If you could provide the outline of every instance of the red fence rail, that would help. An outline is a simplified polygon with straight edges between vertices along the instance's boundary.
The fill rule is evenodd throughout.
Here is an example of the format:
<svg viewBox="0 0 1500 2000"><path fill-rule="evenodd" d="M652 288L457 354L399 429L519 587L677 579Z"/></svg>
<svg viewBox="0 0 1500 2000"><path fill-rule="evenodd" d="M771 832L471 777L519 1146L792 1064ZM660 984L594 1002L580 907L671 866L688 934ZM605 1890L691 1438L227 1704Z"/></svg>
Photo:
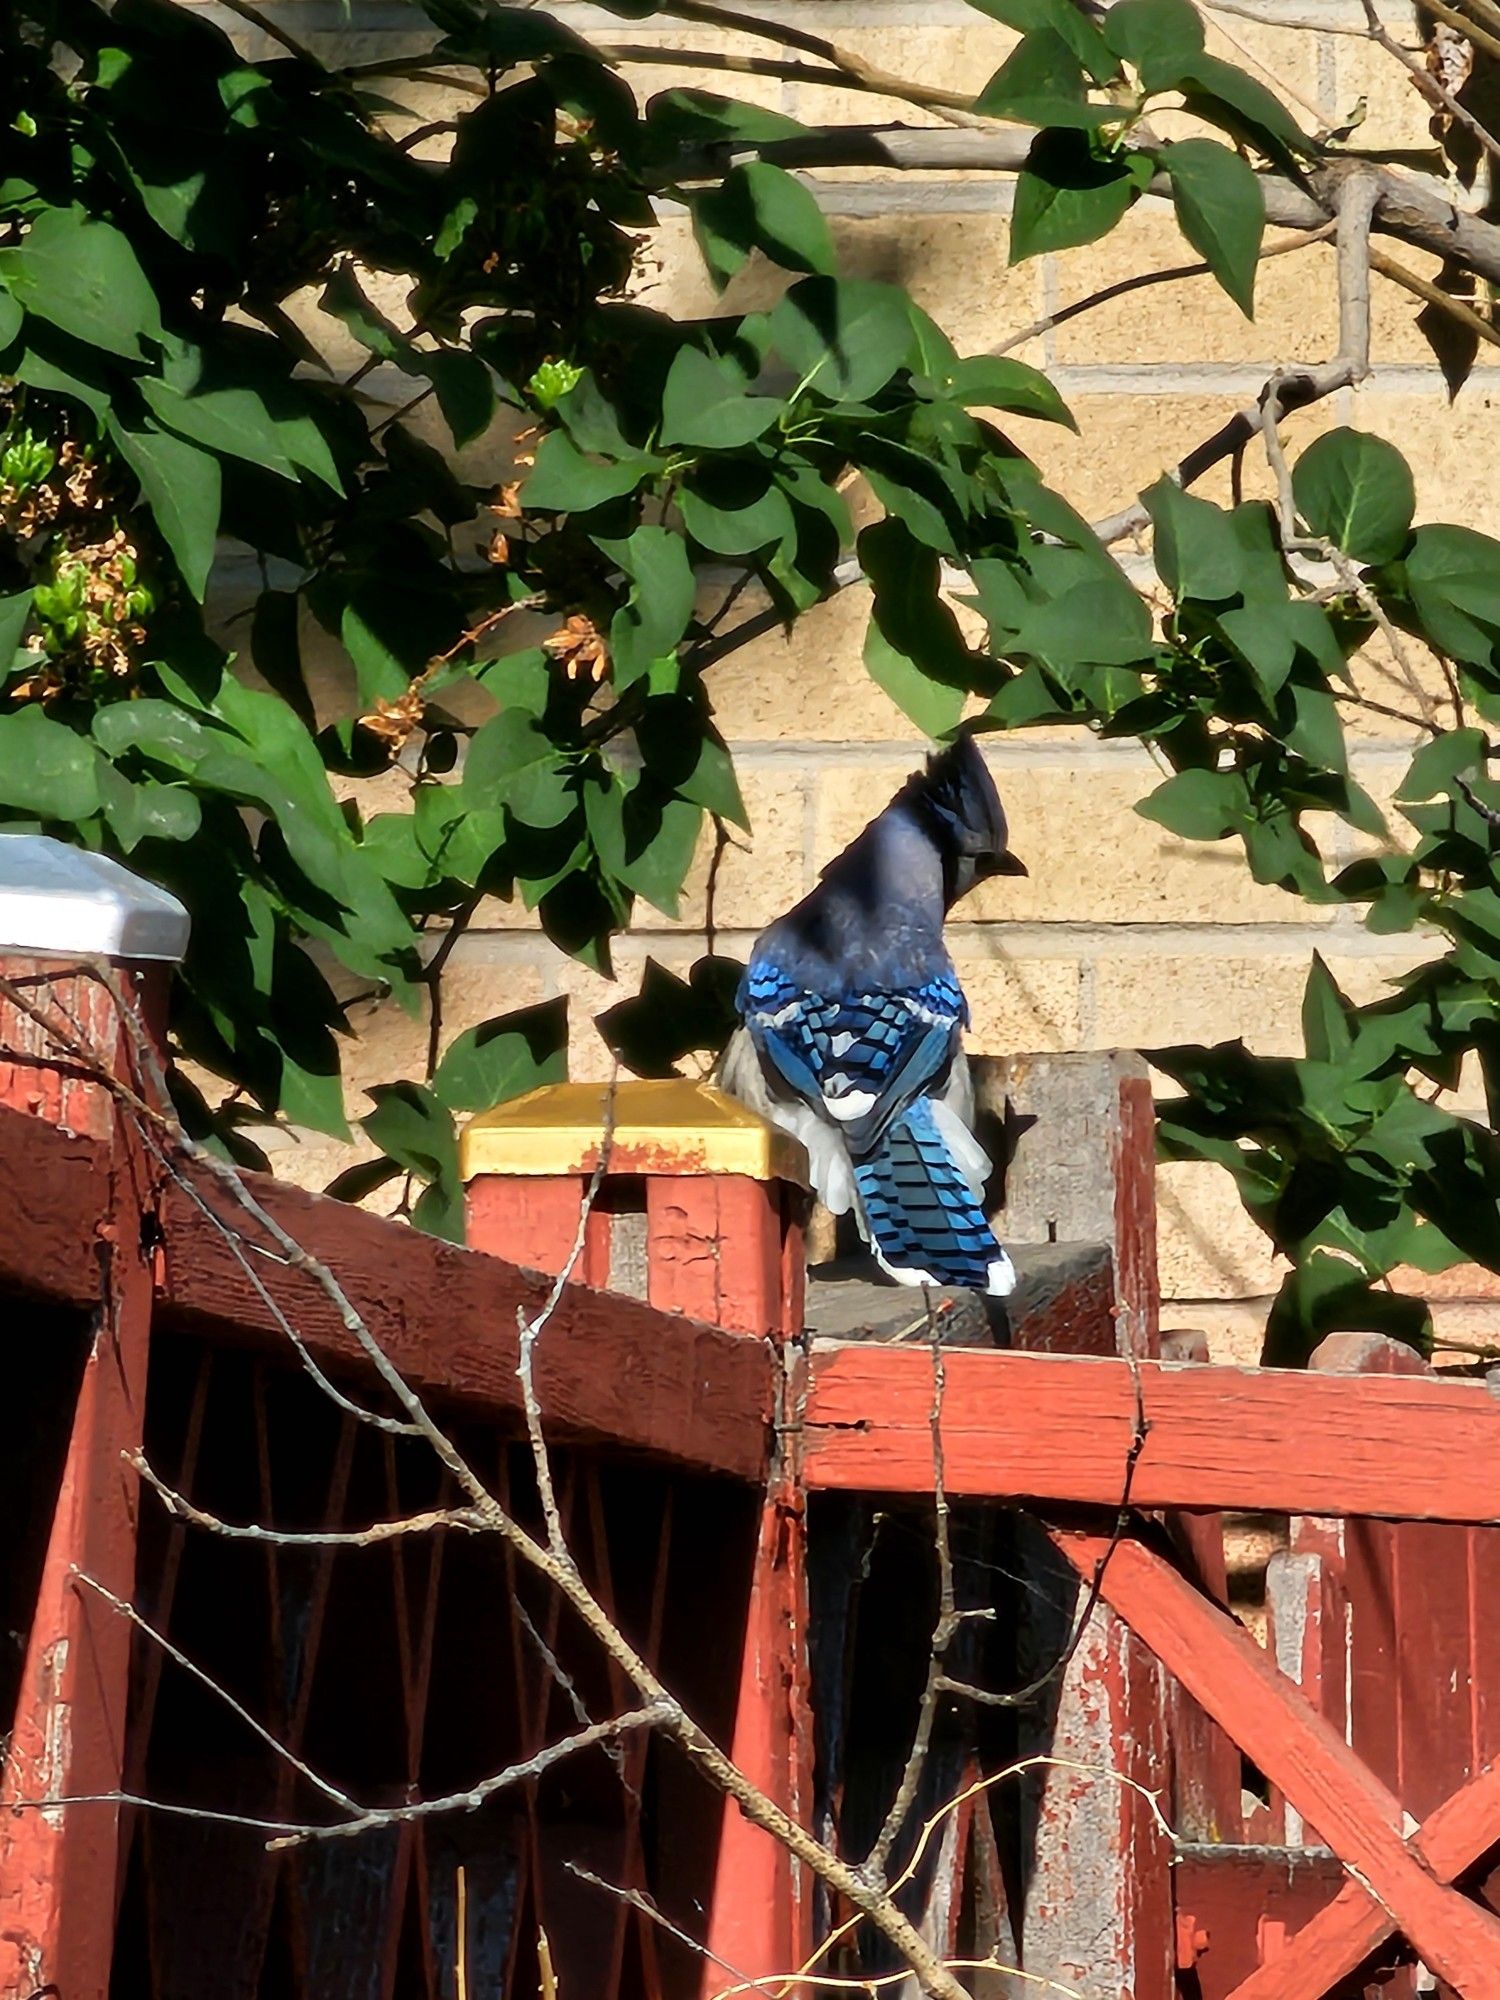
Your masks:
<svg viewBox="0 0 1500 2000"><path fill-rule="evenodd" d="M365 1395L375 1386L339 1311L214 1186L162 1168L119 1096L40 1041L30 1013L0 1000L0 1295L85 1328L87 1356L65 1446L37 1486L40 1557L0 1808L0 1995L177 1995L212 1964L232 1904L239 1942L223 1993L448 1995L461 1868L474 1954L496 1992L535 1990L534 1926L555 1931L568 1990L667 1997L722 1986L635 1908L582 1894L568 1860L650 1893L742 1973L791 1975L838 1916L786 1857L658 1749L632 1748L623 1789L602 1760L473 1833L420 1835L289 1863L248 1841L59 1798L145 1792L169 1782L284 1815L291 1796L247 1768L188 1769L181 1678L129 1630L78 1582L81 1569L195 1644L292 1745L353 1769L371 1731L391 1750L378 1777L392 1797L544 1740L566 1716L551 1656L603 1705L615 1693L552 1606L454 1542L301 1557L196 1547L182 1523L146 1517L120 1455L144 1439L182 1486L223 1508L330 1524L411 1506L422 1483L393 1445L353 1434L289 1368L288 1319L320 1368ZM1023 1677L1084 1598L1099 1605L1066 1669L1002 1742L971 1716L952 1720L939 1761L952 1791L1040 1753L1010 1821L972 1803L953 1815L910 1897L934 1944L1014 1950L1027 1970L1089 1992L1303 2000L1351 1990L1413 1953L1454 1993L1500 2000L1500 1931L1483 1872L1500 1839L1500 1648L1488 1610L1500 1554L1500 1405L1483 1384L1416 1372L1283 1374L1158 1358L1149 1248L1149 1129L1138 1079L1125 1078L1106 1121L1114 1235L1071 1261L1004 1350L950 1350L942 1414L943 1470L975 1579L1020 1567L1029 1600L987 1582ZM902 1676L859 1637L857 1565L835 1559L838 1537L932 1500L932 1356L916 1347L803 1343L796 1208L790 1189L630 1161L646 1196L600 1205L586 1275L619 1276L642 1213L650 1300L569 1285L540 1345L538 1382L581 1563L627 1627L769 1793L821 1832L854 1826L880 1757L861 1683L838 1692L836 1663ZM468 1437L524 1512L517 1315L539 1311L581 1215L582 1174L541 1191L481 1185L469 1251L262 1179L249 1185L278 1225L339 1274L353 1306L398 1367ZM1225 1610L1219 1512L1249 1508L1294 1516L1287 1555L1273 1566L1270 1651ZM6 965L32 1003L74 1025L135 1092L141 1079L106 992L86 964ZM870 1604L922 1569L865 1548ZM920 1666L931 1620L918 1591L894 1637ZM1244 1816L1235 1783L1242 1754L1268 1782L1269 1803ZM346 1944L356 1913L376 1944L353 1971ZM462 1617L480 1631L488 1679L464 1653Z"/></svg>

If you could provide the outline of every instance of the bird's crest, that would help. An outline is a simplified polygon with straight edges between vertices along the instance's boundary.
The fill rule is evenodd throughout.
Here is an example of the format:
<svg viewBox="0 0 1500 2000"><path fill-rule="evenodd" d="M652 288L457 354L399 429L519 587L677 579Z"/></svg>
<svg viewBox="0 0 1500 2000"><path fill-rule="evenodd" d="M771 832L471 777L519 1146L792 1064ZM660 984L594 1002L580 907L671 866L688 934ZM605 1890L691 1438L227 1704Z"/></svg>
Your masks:
<svg viewBox="0 0 1500 2000"><path fill-rule="evenodd" d="M995 783L971 735L964 734L941 752L928 758L924 771L912 774L900 796L927 813L946 848L979 864L978 874L1026 874L1024 866L1009 851L1007 821Z"/></svg>

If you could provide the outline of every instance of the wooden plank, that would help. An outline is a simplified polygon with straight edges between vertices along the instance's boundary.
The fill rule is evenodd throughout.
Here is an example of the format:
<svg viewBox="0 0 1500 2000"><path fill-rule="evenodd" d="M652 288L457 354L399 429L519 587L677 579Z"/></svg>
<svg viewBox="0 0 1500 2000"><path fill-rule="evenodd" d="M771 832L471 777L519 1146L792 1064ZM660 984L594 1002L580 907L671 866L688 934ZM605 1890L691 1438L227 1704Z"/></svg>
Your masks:
<svg viewBox="0 0 1500 2000"><path fill-rule="evenodd" d="M115 1101L97 1080L16 1060L0 1068L0 1086L30 1131L9 1125L10 1152L71 1159L50 1144L49 1117L63 1116L97 1143L103 1177L66 1170L64 1193L102 1202L82 1217L81 1239L95 1263L98 1300L25 1646L14 1717L0 1768L0 1991L88 1997L108 1992L114 1939L121 1791L125 1765L131 1629L81 1577L126 1600L135 1590L139 1485L125 1455L141 1445L152 1312L151 1224L158 1210L154 1169L132 1119L117 1117ZM117 1074L134 1077L131 1049L111 995L98 980L61 964L27 981L31 997L70 1024ZM10 1004L0 1003L0 1046L46 1049L44 1032ZM165 968L148 968L133 987L141 1019L159 1038ZM6 1232L15 1258L18 1217L6 1215ZM116 976L131 988L131 970L116 965Z"/></svg>
<svg viewBox="0 0 1500 2000"><path fill-rule="evenodd" d="M758 1481L765 1475L773 1400L773 1359L761 1342L617 1295L568 1285L537 1348L537 1386L549 1432L557 1441L605 1443L687 1465ZM419 1392L488 1419L514 1420L520 1415L518 1312L535 1316L548 1296L552 1280L490 1255L464 1249L344 1204L253 1174L245 1178L256 1199L303 1248L334 1271L374 1339ZM248 1283L225 1229L261 1242L255 1225L214 1182L200 1185L225 1227L209 1222L181 1187L169 1190L166 1206L162 1321L167 1327L258 1346L297 1364L276 1317ZM348 1378L367 1378L370 1369L332 1302L309 1276L257 1255L256 1272L320 1364Z"/></svg>
<svg viewBox="0 0 1500 2000"><path fill-rule="evenodd" d="M106 1141L55 1126L26 1110L0 1102L0 1295L31 1298L77 1307L93 1305L100 1295L99 1231L106 1219L109 1196L109 1150Z"/></svg>
<svg viewBox="0 0 1500 2000"><path fill-rule="evenodd" d="M1391 1917L1359 1883L1347 1880L1331 1904L1298 1929L1274 1964L1260 1968L1234 1988L1228 2000L1318 2000L1383 1944L1396 1927ZM1465 1872L1500 1839L1500 1767L1488 1767L1439 1807L1413 1836L1409 1845L1439 1883L1449 1883Z"/></svg>
<svg viewBox="0 0 1500 2000"><path fill-rule="evenodd" d="M1467 2000L1500 2000L1500 1921L1436 1879L1431 1867L1400 1837L1401 1809L1395 1795L1379 1782L1235 1619L1203 1597L1174 1567L1139 1540L1128 1536L1112 1549L1105 1537L1054 1532L1056 1543L1084 1577L1092 1577L1104 1559L1101 1593L1308 1820L1317 1825L1342 1862L1389 1910L1429 1967L1458 1987ZM1283 1956L1276 1961L1278 1994L1291 2000Z"/></svg>
<svg viewBox="0 0 1500 2000"><path fill-rule="evenodd" d="M1476 1522L1500 1521L1500 1402L1481 1384L1381 1376L1346 1378L1293 1371L1140 1362L1019 1353L962 1351L950 1354L943 1429L947 1486L952 1497L1029 1498L1110 1507L1120 1503L1140 1406L1149 1427L1129 1492L1137 1507L1337 1514ZM806 1472L810 1488L919 1493L931 1490L931 1442L927 1422L927 1358L922 1352L848 1345L814 1351L808 1410Z"/></svg>
<svg viewBox="0 0 1500 2000"><path fill-rule="evenodd" d="M1172 1867L1183 1971L1195 1970L1197 2000L1225 2000L1240 1982L1281 1955L1289 1938L1330 1905L1347 1878L1333 1855L1296 1848L1189 1843L1179 1848Z"/></svg>

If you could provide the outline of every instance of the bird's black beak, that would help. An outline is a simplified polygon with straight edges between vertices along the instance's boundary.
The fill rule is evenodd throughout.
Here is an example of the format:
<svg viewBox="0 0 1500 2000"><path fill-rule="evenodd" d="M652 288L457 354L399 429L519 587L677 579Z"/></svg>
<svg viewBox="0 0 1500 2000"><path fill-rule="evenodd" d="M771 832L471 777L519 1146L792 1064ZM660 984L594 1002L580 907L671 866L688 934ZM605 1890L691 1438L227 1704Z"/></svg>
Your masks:
<svg viewBox="0 0 1500 2000"><path fill-rule="evenodd" d="M1015 854L1008 852L992 860L986 872L992 874L1025 877L1029 876L1029 871L1023 862Z"/></svg>

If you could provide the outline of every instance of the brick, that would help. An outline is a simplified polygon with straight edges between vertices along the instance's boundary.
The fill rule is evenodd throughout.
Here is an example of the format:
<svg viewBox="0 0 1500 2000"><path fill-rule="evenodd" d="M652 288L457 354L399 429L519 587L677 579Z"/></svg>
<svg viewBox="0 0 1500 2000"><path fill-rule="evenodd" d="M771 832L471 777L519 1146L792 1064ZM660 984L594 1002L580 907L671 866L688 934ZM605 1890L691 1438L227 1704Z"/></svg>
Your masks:
<svg viewBox="0 0 1500 2000"><path fill-rule="evenodd" d="M972 1015L966 1044L971 1054L988 1056L1065 1050L1080 1046L1080 971L1075 959L1015 956L987 937L982 944L955 938L955 963Z"/></svg>
<svg viewBox="0 0 1500 2000"><path fill-rule="evenodd" d="M720 930L759 930L811 888L811 877L805 866L806 778L800 767L788 761L758 767L742 760L738 765L739 782L751 822L751 832L727 825L728 839L717 870L714 900L715 925ZM706 822L694 863L684 886L680 918L675 924L642 905L637 905L637 928L660 923L670 928L703 931L707 918L707 885L715 843L713 823Z"/></svg>
<svg viewBox="0 0 1500 2000"><path fill-rule="evenodd" d="M870 602L867 590L856 585L840 592L799 619L790 638L779 627L728 656L712 668L705 679L720 729L730 741L774 742L780 739L920 743L920 733L867 674L861 660ZM752 591L739 601L745 616L761 607Z"/></svg>
<svg viewBox="0 0 1500 2000"><path fill-rule="evenodd" d="M1337 347L1337 304L1332 257L1299 237L1303 249L1262 262L1257 280L1255 320L1247 319L1211 275L1142 287L1081 314L1053 331L1051 353L1057 362L1102 366L1114 363L1163 365L1264 360L1268 366L1291 355L1332 353ZM1165 206L1152 200L1137 207L1104 241L1056 255L1057 305L1068 306L1133 276L1201 263Z"/></svg>
<svg viewBox="0 0 1500 2000"><path fill-rule="evenodd" d="M1008 816L1016 851L1031 870L1028 878L1001 877L980 886L954 912L955 931L975 921L1076 922L1327 922L1326 914L1290 894L1252 882L1238 842L1188 843L1134 813L1133 805L1155 787L1157 773L1145 757L1111 755L1089 746L1062 762L992 760L992 766ZM828 767L818 779L814 853L820 866L853 838L905 774L893 760Z"/></svg>
<svg viewBox="0 0 1500 2000"><path fill-rule="evenodd" d="M1189 1043L1212 1044L1241 1037L1256 1053L1291 1056L1303 1052L1299 1010L1311 955L1223 955L1205 952L1173 953L1165 943L1144 951L1100 956L1092 962L1088 1037L1091 1047L1143 1049Z"/></svg>
<svg viewBox="0 0 1500 2000"><path fill-rule="evenodd" d="M998 344L1042 314L1040 266L1034 261L1013 269L1008 264L1009 225L1006 216L991 213L925 214L918 211L871 217L828 216L843 275L902 285L943 327L962 353L980 352ZM797 278L757 253L736 274L721 295L713 290L687 220L674 216L665 219L650 239L651 265L633 295L650 308L693 317L767 310ZM1040 360L1039 341L1016 350L1017 358Z"/></svg>
<svg viewBox="0 0 1500 2000"><path fill-rule="evenodd" d="M1080 433L1023 419L1012 422L1017 442L1036 462L1048 481L1092 521L1115 513L1222 426L1240 407L1253 400L1256 386L1248 384L1241 392L1210 395L1171 389L1169 370L1164 366L1161 393L1144 393L1123 382L1119 393L1069 391L1068 400ZM1281 428L1291 457L1340 419L1328 403L1290 414ZM1243 497L1270 499L1275 488L1259 446L1251 445L1243 457ZM1230 462L1226 459L1195 483L1193 492L1222 506L1232 498Z"/></svg>
<svg viewBox="0 0 1500 2000"><path fill-rule="evenodd" d="M971 23L904 25L885 28L862 24L841 29L830 26L827 31L834 40L883 71L929 87L978 93L1020 38L980 15ZM942 123L941 114L901 98L886 98L871 92L800 83L792 88L791 114L812 125L836 123L925 125Z"/></svg>
<svg viewBox="0 0 1500 2000"><path fill-rule="evenodd" d="M611 980L576 961L558 955L552 972L555 988L567 996L569 1003L569 1072L572 1080L605 1081L613 1071L613 1058L594 1025L596 1016L638 993L645 959L649 956L683 979L703 949L702 940L664 935L644 937L616 950L616 977Z"/></svg>
<svg viewBox="0 0 1500 2000"><path fill-rule="evenodd" d="M1450 406L1440 376L1434 371L1431 396L1382 393L1368 385L1355 392L1355 424L1395 443L1411 463L1417 493L1416 521L1459 522L1491 535L1500 535L1500 499L1491 470L1500 400L1500 385L1489 372L1472 379Z"/></svg>
<svg viewBox="0 0 1500 2000"><path fill-rule="evenodd" d="M1338 104L1346 116L1362 96L1366 101L1367 114L1353 138L1353 144L1376 151L1431 150L1434 142L1430 127L1431 111L1402 67L1391 55L1361 37L1340 35L1334 44ZM1406 46L1419 46L1420 40L1410 8L1383 9L1390 32Z"/></svg>
<svg viewBox="0 0 1500 2000"><path fill-rule="evenodd" d="M1198 1162L1173 1162L1157 1166L1158 1262L1163 1297L1173 1302L1270 1296L1277 1291L1284 1270L1269 1241L1248 1217L1229 1174L1217 1166Z"/></svg>
<svg viewBox="0 0 1500 2000"><path fill-rule="evenodd" d="M1209 1362L1221 1365L1254 1366L1259 1364L1271 1302L1267 1297L1232 1302L1215 1300L1194 1301L1190 1309L1163 1301L1163 1341L1175 1321L1207 1335Z"/></svg>

